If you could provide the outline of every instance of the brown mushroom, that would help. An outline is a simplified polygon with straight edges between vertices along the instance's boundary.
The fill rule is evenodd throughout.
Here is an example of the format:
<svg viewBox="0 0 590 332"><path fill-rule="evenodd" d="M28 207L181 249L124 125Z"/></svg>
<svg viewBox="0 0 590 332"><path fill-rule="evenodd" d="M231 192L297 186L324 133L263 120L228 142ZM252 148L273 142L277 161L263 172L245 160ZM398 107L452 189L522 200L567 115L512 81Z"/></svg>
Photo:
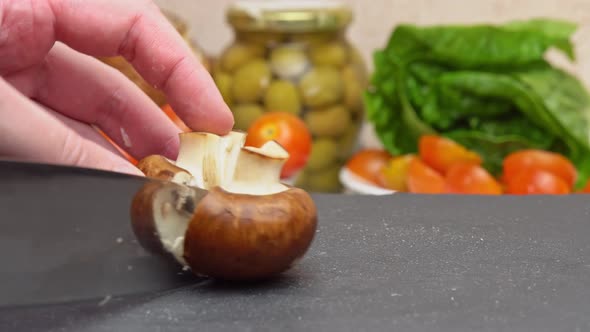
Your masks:
<svg viewBox="0 0 590 332"><path fill-rule="evenodd" d="M149 156L139 162L138 167L148 176L168 181L149 183L134 198L131 211L133 229L141 245L151 252L170 256L196 274L229 280L251 280L264 279L284 272L305 255L313 240L317 225L317 212L313 199L304 190L281 183L280 178L281 169L290 155L277 142L271 141L259 148L244 146L246 134L234 131L225 136L196 132L180 134L180 148L176 162L160 156Z"/></svg>

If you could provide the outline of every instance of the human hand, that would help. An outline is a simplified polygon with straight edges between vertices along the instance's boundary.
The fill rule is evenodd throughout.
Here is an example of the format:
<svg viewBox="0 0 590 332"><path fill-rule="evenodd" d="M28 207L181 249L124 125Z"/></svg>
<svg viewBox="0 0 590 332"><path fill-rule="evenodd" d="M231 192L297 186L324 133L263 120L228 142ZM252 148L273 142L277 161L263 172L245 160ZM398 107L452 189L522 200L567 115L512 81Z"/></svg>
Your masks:
<svg viewBox="0 0 590 332"><path fill-rule="evenodd" d="M233 128L233 117L210 76L171 24L150 0L95 0L91 1L69 0L0 0L0 119L0 157L41 162L76 165L142 175L139 171L116 151L91 125L97 126L135 158L140 159L150 154L159 154L175 159L179 145L178 134L180 130L144 93L121 73L97 60L94 56L124 56L146 81L162 90L178 116L193 130L224 134Z"/></svg>

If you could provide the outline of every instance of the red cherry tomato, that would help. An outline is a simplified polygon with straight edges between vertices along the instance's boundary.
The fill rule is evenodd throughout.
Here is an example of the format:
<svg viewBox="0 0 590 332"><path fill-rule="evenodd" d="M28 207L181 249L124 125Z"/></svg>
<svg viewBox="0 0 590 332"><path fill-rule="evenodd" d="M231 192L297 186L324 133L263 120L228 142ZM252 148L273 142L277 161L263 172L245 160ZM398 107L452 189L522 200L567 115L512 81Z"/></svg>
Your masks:
<svg viewBox="0 0 590 332"><path fill-rule="evenodd" d="M551 172L541 169L531 169L525 170L513 176L508 180L505 193L518 195L541 194L567 194L571 192L570 187L563 179Z"/></svg>
<svg viewBox="0 0 590 332"><path fill-rule="evenodd" d="M502 187L490 173L481 166L467 163L457 163L450 167L446 175L447 190L451 193L464 194L498 195L502 194Z"/></svg>
<svg viewBox="0 0 590 332"><path fill-rule="evenodd" d="M245 145L249 146L260 147L270 140L274 140L289 152L289 158L282 169L281 178L289 178L304 167L308 159L311 152L312 142L312 138L310 133L304 122L298 117L290 113L284 112L268 112L263 115L253 122L248 130Z"/></svg>
<svg viewBox="0 0 590 332"><path fill-rule="evenodd" d="M452 165L459 162L468 163L479 165L482 163L482 158L476 153L467 149L461 145L447 138L435 135L423 135L419 141L419 154L421 159L428 165L444 175Z"/></svg>
<svg viewBox="0 0 590 332"><path fill-rule="evenodd" d="M384 181L382 175L382 170L388 163L392 157L392 155L386 151L381 149L364 149L354 154L347 162L346 167L356 175L376 185L382 185Z"/></svg>
<svg viewBox="0 0 590 332"><path fill-rule="evenodd" d="M445 192L445 181L442 175L427 165L418 158L415 158L410 161L408 172L407 184L409 192L413 193L428 194L436 194Z"/></svg>
<svg viewBox="0 0 590 332"><path fill-rule="evenodd" d="M531 169L538 169L547 171L563 179L570 189L574 185L577 175L577 171L572 162L563 156L557 153L547 151L530 149L515 152L504 158L503 167L504 178L506 182L511 182L514 177L521 173Z"/></svg>

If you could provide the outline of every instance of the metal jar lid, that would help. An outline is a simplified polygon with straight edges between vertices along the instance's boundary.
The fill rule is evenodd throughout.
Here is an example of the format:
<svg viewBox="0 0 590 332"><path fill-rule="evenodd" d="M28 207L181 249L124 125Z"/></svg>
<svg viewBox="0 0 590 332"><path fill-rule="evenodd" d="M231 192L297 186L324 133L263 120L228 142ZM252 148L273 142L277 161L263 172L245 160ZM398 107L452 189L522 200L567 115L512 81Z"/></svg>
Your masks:
<svg viewBox="0 0 590 332"><path fill-rule="evenodd" d="M274 1L264 0L242 0L234 3L229 7L226 14L227 20L234 28L239 30L260 31L295 32L337 30L345 28L352 20L352 10L348 7L338 1L304 0L297 1L291 0L278 0Z"/></svg>

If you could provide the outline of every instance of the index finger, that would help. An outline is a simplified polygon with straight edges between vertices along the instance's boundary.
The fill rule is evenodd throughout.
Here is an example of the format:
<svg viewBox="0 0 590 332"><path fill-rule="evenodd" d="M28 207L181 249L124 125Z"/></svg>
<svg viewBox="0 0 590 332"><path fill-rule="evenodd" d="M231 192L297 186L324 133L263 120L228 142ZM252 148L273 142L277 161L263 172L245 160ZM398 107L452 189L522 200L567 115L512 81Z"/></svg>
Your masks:
<svg viewBox="0 0 590 332"><path fill-rule="evenodd" d="M152 1L142 0L127 1L111 0L82 1L76 0L47 0L52 10L54 18L53 28L56 39L83 53L96 56L111 56L120 55L126 58L147 82L160 89L165 93L171 106L187 125L194 130L225 134L233 127L233 115L224 101L211 76L196 57L190 48Z"/></svg>

